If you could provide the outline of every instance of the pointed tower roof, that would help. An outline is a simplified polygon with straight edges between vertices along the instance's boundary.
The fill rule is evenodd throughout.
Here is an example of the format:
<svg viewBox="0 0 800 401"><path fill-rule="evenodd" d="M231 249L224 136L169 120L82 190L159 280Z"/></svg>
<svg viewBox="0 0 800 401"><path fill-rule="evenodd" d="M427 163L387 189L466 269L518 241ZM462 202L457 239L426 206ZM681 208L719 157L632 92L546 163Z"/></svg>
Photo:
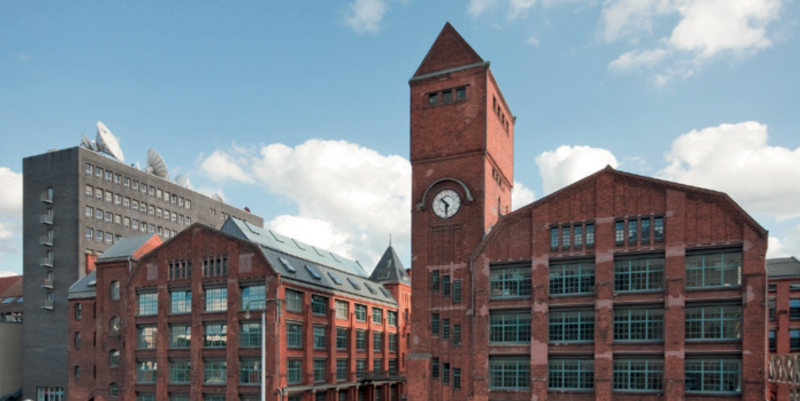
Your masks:
<svg viewBox="0 0 800 401"><path fill-rule="evenodd" d="M484 61L452 26L449 22L447 22L420 65L414 76L414 78L441 71L483 63Z"/></svg>
<svg viewBox="0 0 800 401"><path fill-rule="evenodd" d="M370 280L376 282L381 283L398 282L410 285L411 283L410 279L403 265L393 247L390 244L370 276Z"/></svg>

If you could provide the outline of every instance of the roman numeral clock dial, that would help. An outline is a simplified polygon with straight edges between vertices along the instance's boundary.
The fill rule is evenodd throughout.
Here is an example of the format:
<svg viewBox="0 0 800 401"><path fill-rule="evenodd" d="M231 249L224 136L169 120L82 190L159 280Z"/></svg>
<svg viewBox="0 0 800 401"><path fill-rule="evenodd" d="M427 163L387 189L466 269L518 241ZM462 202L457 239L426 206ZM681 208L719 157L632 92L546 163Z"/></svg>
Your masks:
<svg viewBox="0 0 800 401"><path fill-rule="evenodd" d="M432 209L435 215L441 218L446 219L455 215L460 208L461 204L460 198L457 192L451 189L444 189L435 196L432 203Z"/></svg>

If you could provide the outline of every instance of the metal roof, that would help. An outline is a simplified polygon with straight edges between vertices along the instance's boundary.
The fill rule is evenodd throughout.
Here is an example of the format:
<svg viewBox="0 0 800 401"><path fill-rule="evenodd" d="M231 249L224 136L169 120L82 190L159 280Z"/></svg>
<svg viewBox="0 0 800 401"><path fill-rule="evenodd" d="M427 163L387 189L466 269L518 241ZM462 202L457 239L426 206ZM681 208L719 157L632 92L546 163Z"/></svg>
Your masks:
<svg viewBox="0 0 800 401"><path fill-rule="evenodd" d="M390 282L399 282L411 285L410 278L397 254L391 244L387 249L370 276L370 280L383 283Z"/></svg>
<svg viewBox="0 0 800 401"><path fill-rule="evenodd" d="M134 254L138 250L154 236L154 234L131 237L126 237L119 240L102 254L98 257L97 262L109 261L115 259L126 258Z"/></svg>
<svg viewBox="0 0 800 401"><path fill-rule="evenodd" d="M73 284L69 289L68 299L91 298L96 297L96 270L94 270Z"/></svg>
<svg viewBox="0 0 800 401"><path fill-rule="evenodd" d="M767 259L766 264L767 273L769 278L792 277L800 277L800 260L793 256L791 257L777 258Z"/></svg>

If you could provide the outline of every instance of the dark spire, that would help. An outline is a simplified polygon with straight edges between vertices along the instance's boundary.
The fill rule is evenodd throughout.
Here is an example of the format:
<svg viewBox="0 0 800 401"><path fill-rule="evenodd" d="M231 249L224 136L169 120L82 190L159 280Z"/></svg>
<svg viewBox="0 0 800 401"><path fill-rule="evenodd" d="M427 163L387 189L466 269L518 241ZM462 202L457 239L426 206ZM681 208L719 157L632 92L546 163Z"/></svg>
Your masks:
<svg viewBox="0 0 800 401"><path fill-rule="evenodd" d="M370 276L371 281L382 283L387 283L398 282L408 284L410 285L410 278L406 272L404 267L393 247L390 245L387 249Z"/></svg>

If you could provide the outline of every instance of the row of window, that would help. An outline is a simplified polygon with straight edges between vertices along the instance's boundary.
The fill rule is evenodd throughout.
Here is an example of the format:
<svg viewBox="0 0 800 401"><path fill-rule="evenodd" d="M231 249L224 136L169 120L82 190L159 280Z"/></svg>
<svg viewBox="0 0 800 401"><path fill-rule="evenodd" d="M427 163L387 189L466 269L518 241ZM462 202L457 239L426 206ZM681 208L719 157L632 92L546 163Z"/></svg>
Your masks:
<svg viewBox="0 0 800 401"><path fill-rule="evenodd" d="M285 293L286 297L286 307L287 311L299 313L303 313L303 293L298 291L286 289ZM321 316L327 315L329 302L328 297L317 295L312 295L311 298L312 313ZM335 300L335 315L336 319L349 319L349 302L342 300ZM367 305L359 304L354 304L354 314L357 322L367 322ZM383 324L383 309L372 306L372 322L375 324ZM395 327L397 326L397 311L388 310L386 316L388 325Z"/></svg>
<svg viewBox="0 0 800 401"><path fill-rule="evenodd" d="M105 191L105 201L112 204L112 196L114 205L123 207L142 214L153 216L155 218L182 225L191 225L191 217L165 209L158 208L143 202L139 203L138 201ZM103 211L98 208L94 212L92 207L86 205L85 210L85 217L91 219L94 215L99 222L103 220ZM103 200L103 190L99 188L93 188L89 185L86 185L85 192L87 197L91 198L93 193L98 200ZM122 222L121 218L113 222L119 226ZM112 221L106 216L106 223L112 223Z"/></svg>
<svg viewBox="0 0 800 401"><path fill-rule="evenodd" d="M685 285L687 289L711 288L737 286L741 285L741 272L742 256L741 251L715 254L689 255L685 256ZM664 281L665 257L627 259L616 260L614 264L614 292L657 291L664 291ZM569 263L554 263L549 266L549 292L551 296L560 295L570 295L591 294L595 293L595 262L571 262ZM514 266L492 268L490 276L490 297L494 299L524 297L531 297L531 265ZM800 318L800 308L797 316Z"/></svg>
<svg viewBox="0 0 800 401"><path fill-rule="evenodd" d="M452 342L454 346L459 346L461 343L461 324L453 324L451 334L451 323L449 318L441 319L441 339L448 342L452 338ZM440 336L440 319L438 313L432 313L432 336Z"/></svg>
<svg viewBox="0 0 800 401"><path fill-rule="evenodd" d="M800 319L800 299L795 298L789 300L789 319ZM776 319L776 301L774 298L770 298L768 303L769 307L769 319L772 320Z"/></svg>
<svg viewBox="0 0 800 401"><path fill-rule="evenodd" d="M466 87L460 87L453 89L448 89L437 92L432 92L427 95L428 99L428 106L435 106L441 104L447 104L452 102L455 100L462 100L466 99Z"/></svg>
<svg viewBox="0 0 800 401"><path fill-rule="evenodd" d="M721 306L701 306L685 308L685 339L690 340L738 340L742 338L742 308L738 305L723 305ZM614 341L658 341L664 339L664 309L623 309L614 311ZM567 342L594 342L595 324L594 310L570 311L550 310L549 315L549 339L550 343ZM531 336L531 324L530 311L517 311L490 312L489 320L489 343L529 343ZM432 323L434 336L438 329L438 314L434 314ZM797 335L800 339L800 329Z"/></svg>
<svg viewBox="0 0 800 401"><path fill-rule="evenodd" d="M685 363L685 376L684 387L686 392L709 393L741 393L741 360L732 358L686 358ZM613 364L613 389L619 391L661 392L664 387L664 360L656 358L615 358ZM572 358L550 358L548 362L548 385L551 390L592 390L594 386L594 359ZM489 365L490 389L526 389L530 387L530 357L490 357Z"/></svg>
<svg viewBox="0 0 800 401"><path fill-rule="evenodd" d="M440 275L440 271L436 270L431 271L431 291L438 293L441 291L441 296L448 298L452 297L452 303L461 303L462 293L462 284L461 280L452 280L450 275Z"/></svg>
<svg viewBox="0 0 800 401"><path fill-rule="evenodd" d="M800 350L800 328L789 328L790 348L792 350ZM775 350L777 345L776 330L774 329L770 329L768 338L769 350Z"/></svg>
<svg viewBox="0 0 800 401"><path fill-rule="evenodd" d="M452 382L452 388L458 391L461 387L461 372L460 368L451 368L450 363L441 363L441 374L440 371L440 365L439 358L434 357L432 360L432 378L435 379L441 378L442 385L447 386ZM452 377L450 376L452 371Z"/></svg>
<svg viewBox="0 0 800 401"><path fill-rule="evenodd" d="M653 217L651 223L651 217L642 217L638 218L632 218L617 220L615 223L615 244L619 246L623 245L636 246L637 244L646 245L656 242L663 242L665 233L664 221L664 217Z"/></svg>
<svg viewBox="0 0 800 401"><path fill-rule="evenodd" d="M510 118L507 120L505 114L500 105L499 105L495 96L493 96L493 110L497 116L505 130L508 131Z"/></svg>
<svg viewBox="0 0 800 401"><path fill-rule="evenodd" d="M59 401L63 400L63 388L49 388L40 388L38 401ZM108 385L110 398L117 399L120 393L119 384L113 382ZM136 401L156 401L156 394L148 393L136 393ZM169 393L168 401L189 401L191 397L187 394L183 394ZM222 395L205 394L201 397L203 401L226 401L226 397ZM317 390L314 394L314 401L326 401L328 398L326 390ZM238 396L240 401L257 401L262 398L257 395L242 395ZM381 396L383 391L383 386L376 386L374 390L374 401L382 401ZM366 392L364 387L357 390L357 401L366 401ZM336 401L347 401L347 390L338 390ZM293 393L288 395L288 401L302 401L302 393ZM390 399L387 401L397 401L397 387L390 387ZM76 367L76 377L80 377L80 367ZM252 384L243 382L241 384Z"/></svg>
<svg viewBox="0 0 800 401"><path fill-rule="evenodd" d="M101 167L92 165L91 163L85 163L85 171L86 175L95 177L101 180L104 176L107 182L113 182L114 184L129 188L134 191L139 191L144 195L148 195L172 204L191 209L191 200L170 193L162 190L151 185L149 186L142 182L140 186L139 180L131 180L129 177L116 174L109 170L105 170Z"/></svg>
<svg viewBox="0 0 800 401"><path fill-rule="evenodd" d="M579 250L583 248L593 248L595 245L595 228L593 223L585 223L581 224L577 224L551 227L550 232L550 246L551 250L556 250L567 251L571 249L575 250Z"/></svg>

